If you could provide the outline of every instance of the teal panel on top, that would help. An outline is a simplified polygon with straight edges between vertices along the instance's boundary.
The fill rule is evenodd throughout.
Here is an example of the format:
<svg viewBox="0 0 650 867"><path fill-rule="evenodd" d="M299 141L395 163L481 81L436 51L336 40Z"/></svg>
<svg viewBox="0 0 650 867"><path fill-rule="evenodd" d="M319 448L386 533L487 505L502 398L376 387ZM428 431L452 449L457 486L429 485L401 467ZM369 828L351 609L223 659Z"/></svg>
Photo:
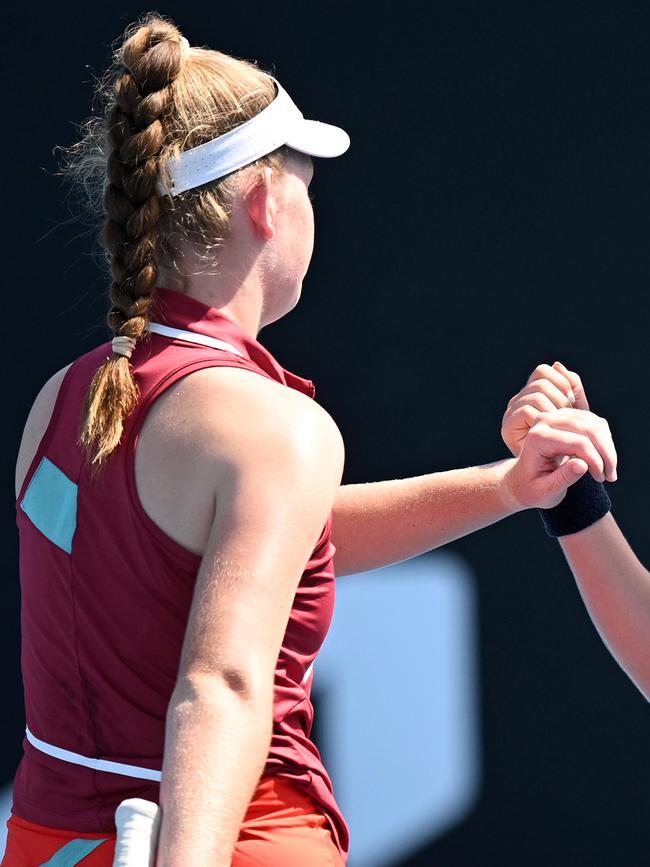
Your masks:
<svg viewBox="0 0 650 867"><path fill-rule="evenodd" d="M44 457L41 461L29 484L20 506L31 521L50 541L68 553L71 553L72 542L76 527L77 507L77 485L73 482L53 463Z"/></svg>
<svg viewBox="0 0 650 867"><path fill-rule="evenodd" d="M100 845L105 842L108 838L92 840L78 838L71 841L60 849L55 855L46 862L43 862L39 867L74 867L79 864L93 851Z"/></svg>

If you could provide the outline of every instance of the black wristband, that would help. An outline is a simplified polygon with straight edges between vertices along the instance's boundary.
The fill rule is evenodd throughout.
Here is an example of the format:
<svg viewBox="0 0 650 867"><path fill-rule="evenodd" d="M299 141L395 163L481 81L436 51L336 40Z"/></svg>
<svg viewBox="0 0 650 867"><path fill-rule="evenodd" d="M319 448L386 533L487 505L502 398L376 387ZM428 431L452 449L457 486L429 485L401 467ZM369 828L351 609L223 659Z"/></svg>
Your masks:
<svg viewBox="0 0 650 867"><path fill-rule="evenodd" d="M603 484L595 481L588 471L579 480L569 487L563 500L559 505L551 509L538 509L547 533L553 538L572 534L581 531L599 520L611 510L611 502Z"/></svg>

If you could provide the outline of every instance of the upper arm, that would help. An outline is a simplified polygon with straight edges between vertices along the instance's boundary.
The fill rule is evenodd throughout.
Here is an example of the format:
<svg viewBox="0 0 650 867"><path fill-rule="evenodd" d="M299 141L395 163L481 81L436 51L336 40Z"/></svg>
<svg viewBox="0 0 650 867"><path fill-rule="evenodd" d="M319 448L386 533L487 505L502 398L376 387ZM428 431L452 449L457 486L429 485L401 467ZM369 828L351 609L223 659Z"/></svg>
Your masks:
<svg viewBox="0 0 650 867"><path fill-rule="evenodd" d="M17 459L15 475L15 488L16 498L18 498L23 482L49 424L61 385L70 364L52 376L45 384L34 401L27 419L21 440Z"/></svg>
<svg viewBox="0 0 650 867"><path fill-rule="evenodd" d="M214 517L198 576L182 655L180 677L218 674L236 678L244 675L248 684L263 684L271 689L273 672L300 577L331 510L340 483L343 461L342 440L332 420L320 407L302 395L247 372L231 373L227 380L236 382L236 388L219 391L218 408L201 421L214 449L215 508Z"/></svg>

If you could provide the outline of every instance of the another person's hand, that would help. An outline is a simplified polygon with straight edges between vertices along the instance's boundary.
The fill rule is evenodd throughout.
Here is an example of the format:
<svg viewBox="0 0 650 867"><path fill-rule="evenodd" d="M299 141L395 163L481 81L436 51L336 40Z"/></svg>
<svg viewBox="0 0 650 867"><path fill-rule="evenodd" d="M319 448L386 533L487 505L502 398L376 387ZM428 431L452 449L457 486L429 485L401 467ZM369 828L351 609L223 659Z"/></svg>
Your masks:
<svg viewBox="0 0 650 867"><path fill-rule="evenodd" d="M617 455L607 421L590 412L585 390L579 375L556 361L553 365L541 364L533 371L526 384L509 402L502 423L502 438L514 456L519 458L508 475L508 481L515 499L524 507L552 508L562 500L567 488L588 471L598 481L615 481L616 475Z"/></svg>
<svg viewBox="0 0 650 867"><path fill-rule="evenodd" d="M588 471L599 482L616 480L617 455L607 421L586 410L564 408L541 413L528 432L518 457L507 472L506 479L509 491L520 508L534 507L548 509L560 504L568 488Z"/></svg>
<svg viewBox="0 0 650 867"><path fill-rule="evenodd" d="M581 379L577 373L569 370L557 360L553 365L541 364L533 371L526 384L509 402L502 423L502 438L514 456L519 455L529 432L543 414L557 409L570 408L589 411L589 406Z"/></svg>

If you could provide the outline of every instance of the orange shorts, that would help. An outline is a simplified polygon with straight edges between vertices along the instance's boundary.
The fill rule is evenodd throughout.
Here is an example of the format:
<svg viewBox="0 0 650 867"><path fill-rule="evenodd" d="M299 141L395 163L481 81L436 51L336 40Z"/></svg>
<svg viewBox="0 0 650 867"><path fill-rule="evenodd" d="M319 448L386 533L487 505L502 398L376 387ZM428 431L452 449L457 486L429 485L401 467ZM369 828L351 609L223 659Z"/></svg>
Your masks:
<svg viewBox="0 0 650 867"><path fill-rule="evenodd" d="M312 867L343 867L344 862L334 842L326 819L309 797L285 778L270 776L262 779L256 790L245 817L231 863L232 867L286 867L290 865L308 865ZM9 820L6 852L1 867L39 867L47 864L52 858L52 867L72 867L77 864L87 867L112 867L116 834L83 833L46 827L12 816Z"/></svg>

